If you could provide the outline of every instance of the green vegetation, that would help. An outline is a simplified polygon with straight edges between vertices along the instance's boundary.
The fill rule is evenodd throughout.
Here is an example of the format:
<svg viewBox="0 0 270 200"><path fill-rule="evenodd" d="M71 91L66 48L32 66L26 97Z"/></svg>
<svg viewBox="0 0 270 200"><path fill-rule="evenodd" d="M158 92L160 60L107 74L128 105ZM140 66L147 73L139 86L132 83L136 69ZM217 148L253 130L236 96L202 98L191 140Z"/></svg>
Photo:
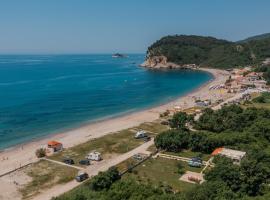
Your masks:
<svg viewBox="0 0 270 200"><path fill-rule="evenodd" d="M42 148L38 148L40 149L37 149L35 153L37 157L37 158L41 158L46 156L46 149Z"/></svg>
<svg viewBox="0 0 270 200"><path fill-rule="evenodd" d="M170 121L170 126L173 128L181 129L185 129L186 127L186 123L189 123L193 121L193 116L191 115L189 115L184 112L178 112L176 113L175 113Z"/></svg>
<svg viewBox="0 0 270 200"><path fill-rule="evenodd" d="M108 170L109 171L103 172L99 172L99 174L92 179L90 184L90 188L95 191L100 191L105 189L109 189L113 183L121 178L117 169L113 167Z"/></svg>
<svg viewBox="0 0 270 200"><path fill-rule="evenodd" d="M214 159L215 166L207 170L205 176L206 181L200 185L191 184L180 181L179 178L184 171L189 171L200 172L201 168L195 168L189 167L187 163L163 158L149 159L126 174L119 180L107 178L107 175L101 174L93 180L103 185L96 190L91 187L91 179L90 181L68 193L61 196L57 200L79 200L84 199L111 200L155 200L157 199L182 200L264 200L269 199L270 193L270 110L263 108L259 108L251 107L243 108L239 106L234 105L230 106L226 106L221 109L216 111L209 109L205 109L198 121L189 120L197 131L191 131L182 125L186 123L184 114L175 115L175 124L179 124L174 128L161 133L155 138L155 143L156 147L169 153L175 155L181 155L187 157L201 156L205 159L209 158L209 154L217 147L225 146L231 148L246 151L247 155L242 160L240 165L233 164L232 160L219 156ZM268 104L269 98L269 94L263 94L263 99L259 99L255 98L250 104ZM132 164L130 160L126 162L122 165Z"/></svg>
<svg viewBox="0 0 270 200"><path fill-rule="evenodd" d="M193 151L189 149L190 150L183 150L179 152L165 152L165 154L169 154L170 155L182 157L191 158L198 157L203 159L201 160L208 161L210 159L211 155L209 154L198 152Z"/></svg>
<svg viewBox="0 0 270 200"><path fill-rule="evenodd" d="M255 72L261 72L263 73L263 77L267 82L268 86L270 83L270 66L268 65L264 65L257 67L255 70Z"/></svg>
<svg viewBox="0 0 270 200"><path fill-rule="evenodd" d="M188 192L188 199L233 199L241 199L248 198L260 195L268 195L270 189L268 184L270 181L270 153L269 148L264 148L270 146L270 110L261 108L260 109L252 107L244 109L239 106L234 105L224 107L220 110L214 111L210 109L205 109L199 120L194 122L194 127L199 131L193 132L183 129L175 129L159 134L156 138L155 143L158 148L175 153L190 150L197 152L211 153L217 147L225 146L246 151L248 155L242 160L241 165L234 165L231 160L224 158L218 158L214 160L216 164L214 168L206 173L205 179L208 181L194 190ZM253 101L257 102L268 102L269 98L269 94L262 94L263 100L257 96Z"/></svg>
<svg viewBox="0 0 270 200"><path fill-rule="evenodd" d="M54 200L93 200L91 199L100 200L156 200L178 200L177 195L172 194L169 188L156 188L150 185L139 184L139 183L132 179L126 179L120 180L115 182L109 189L105 189L100 191L94 191L89 188L88 183L73 190L72 191L61 196L53 199Z"/></svg>
<svg viewBox="0 0 270 200"><path fill-rule="evenodd" d="M123 130L116 133L111 134L92 140L90 140L82 144L77 145L73 147L66 149L59 153L57 153L50 157L50 158L58 161L62 161L64 157L69 157L73 159L77 165L80 160L84 159L87 154L92 151L95 150L99 151L104 159L108 158L114 154L122 154L132 150L133 149L144 143L144 141L139 139L135 139L134 136L137 130L143 129L144 130L149 131L148 135L152 136L156 133L162 132L167 129L167 127L158 123L144 123L139 126L129 129Z"/></svg>
<svg viewBox="0 0 270 200"><path fill-rule="evenodd" d="M42 160L25 169L28 176L29 176L33 179L23 187L20 191L22 194L24 199L28 198L37 194L41 191L52 187L57 184L67 183L68 182L74 179L78 172L78 170L69 167L56 164L48 161Z"/></svg>
<svg viewBox="0 0 270 200"><path fill-rule="evenodd" d="M118 154L127 152L135 148L141 144L143 144L143 141L134 139L134 131L128 130L124 130L114 134L110 134L96 139L90 140L89 141L64 150L62 152L55 154L49 158L56 160L61 161L64 159L62 158L68 157L72 158L75 162L77 165L80 160L84 159L87 154L92 151L95 150L99 151L102 155L103 158L108 158L113 154Z"/></svg>
<svg viewBox="0 0 270 200"><path fill-rule="evenodd" d="M270 33L267 33L263 34L250 37L244 40L238 42L244 43L242 42L248 42L256 40L260 40L269 38L270 37Z"/></svg>
<svg viewBox="0 0 270 200"><path fill-rule="evenodd" d="M176 35L174 36L167 36L157 41L152 45L148 49L147 53L147 57L150 58L156 56L166 56L170 62L173 62L179 64L195 64L203 66L207 66L219 68L230 68L238 66L243 66L253 64L258 64L262 62L265 58L270 57L270 36L260 38L255 40L251 39L247 41L241 42L231 42L224 40L217 39L212 37L208 37L189 35L191 36L183 35Z"/></svg>
<svg viewBox="0 0 270 200"><path fill-rule="evenodd" d="M182 171L188 171L199 172L203 169L201 168L195 168L191 167L185 162L163 158L159 158L153 159L151 158L143 163L132 170L132 173L127 173L129 174L124 175L123 179L129 179L131 178L141 183L142 184L149 184L158 187L170 186L173 191L185 191L193 187L194 185L180 181L181 174L179 174L179 163L182 167Z"/></svg>
<svg viewBox="0 0 270 200"><path fill-rule="evenodd" d="M252 101L256 103L270 103L270 93L264 92L266 93L263 93L259 96L253 99Z"/></svg>
<svg viewBox="0 0 270 200"><path fill-rule="evenodd" d="M270 115L270 111L265 109L261 109L253 108L242 109L241 107L236 105L231 105L233 106L228 106L224 107L220 110L214 111L210 109L205 109L202 116L200 118L195 124L195 128L198 130L205 130L214 132L218 133L226 131L237 131L242 132L253 124L263 119L269 119Z"/></svg>

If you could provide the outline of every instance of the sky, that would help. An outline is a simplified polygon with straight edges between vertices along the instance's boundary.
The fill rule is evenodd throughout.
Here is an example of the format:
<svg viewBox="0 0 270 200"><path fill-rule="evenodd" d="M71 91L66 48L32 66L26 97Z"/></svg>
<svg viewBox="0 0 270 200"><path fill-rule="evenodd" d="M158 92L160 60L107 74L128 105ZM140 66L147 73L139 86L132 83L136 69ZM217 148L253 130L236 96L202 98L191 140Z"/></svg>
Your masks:
<svg viewBox="0 0 270 200"><path fill-rule="evenodd" d="M270 1L268 0L0 0L0 54L46 54L50 53L54 54L77 53L144 53L149 45L164 36L179 34L212 36L223 39L234 41L240 40L250 36L270 32Z"/></svg>

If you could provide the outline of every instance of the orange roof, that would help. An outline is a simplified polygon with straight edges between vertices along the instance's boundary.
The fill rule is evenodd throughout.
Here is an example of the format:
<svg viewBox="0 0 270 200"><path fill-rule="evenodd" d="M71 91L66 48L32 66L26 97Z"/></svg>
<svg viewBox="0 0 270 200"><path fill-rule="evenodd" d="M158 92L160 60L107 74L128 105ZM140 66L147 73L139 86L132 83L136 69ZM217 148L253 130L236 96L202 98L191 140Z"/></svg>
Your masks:
<svg viewBox="0 0 270 200"><path fill-rule="evenodd" d="M216 148L212 153L211 155L215 156L216 155L220 153L224 148L225 147L219 147L221 148Z"/></svg>
<svg viewBox="0 0 270 200"><path fill-rule="evenodd" d="M62 143L55 141L50 141L49 140L48 145L52 146L56 146L60 144L62 145Z"/></svg>

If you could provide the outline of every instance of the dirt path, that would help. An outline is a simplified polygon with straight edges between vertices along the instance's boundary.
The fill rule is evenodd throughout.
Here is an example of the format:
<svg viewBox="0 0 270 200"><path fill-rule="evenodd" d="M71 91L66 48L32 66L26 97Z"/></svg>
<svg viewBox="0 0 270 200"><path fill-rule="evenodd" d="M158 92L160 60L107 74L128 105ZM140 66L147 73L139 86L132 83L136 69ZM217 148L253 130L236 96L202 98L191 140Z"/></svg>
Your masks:
<svg viewBox="0 0 270 200"><path fill-rule="evenodd" d="M152 138L152 140L146 143L145 143L131 151L114 158L102 161L88 167L86 170L90 177L98 174L98 172L107 170L111 167L116 165L126 160L134 155L134 154L141 153L149 154L150 152L146 151L150 146L154 144L154 140ZM37 196L32 199L34 200L49 200L53 197L55 197L67 192L72 189L81 184L75 181L71 181L71 182L62 185L58 185L50 189L45 191Z"/></svg>
<svg viewBox="0 0 270 200"><path fill-rule="evenodd" d="M84 168L73 165L66 164L62 162L50 159L46 158L42 158L41 160L45 160L51 162L61 165L73 168L80 170L86 170Z"/></svg>

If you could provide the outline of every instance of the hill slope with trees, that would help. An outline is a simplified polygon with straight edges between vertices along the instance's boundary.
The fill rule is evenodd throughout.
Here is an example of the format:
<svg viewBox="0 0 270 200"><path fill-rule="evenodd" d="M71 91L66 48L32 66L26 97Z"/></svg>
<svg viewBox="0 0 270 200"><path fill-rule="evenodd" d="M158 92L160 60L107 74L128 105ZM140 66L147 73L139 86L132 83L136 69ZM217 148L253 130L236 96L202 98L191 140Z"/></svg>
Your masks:
<svg viewBox="0 0 270 200"><path fill-rule="evenodd" d="M222 68L232 68L237 66L241 66L259 64L267 58L270 58L270 35L265 35L262 37L254 37L238 42L232 42L211 37L198 36L192 35L177 35L173 36L168 36L164 37L157 41L148 48L147 55L146 59L150 59L159 56L165 56L168 62L179 64L177 65L194 64L199 65L203 67Z"/></svg>

